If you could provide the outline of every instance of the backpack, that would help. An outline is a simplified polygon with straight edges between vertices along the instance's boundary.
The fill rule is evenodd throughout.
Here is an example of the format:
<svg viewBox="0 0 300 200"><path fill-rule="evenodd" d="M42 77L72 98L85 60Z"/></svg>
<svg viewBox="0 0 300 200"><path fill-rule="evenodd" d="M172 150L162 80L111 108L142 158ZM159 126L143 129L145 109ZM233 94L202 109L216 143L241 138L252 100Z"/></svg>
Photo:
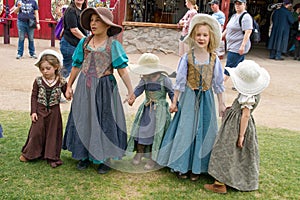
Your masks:
<svg viewBox="0 0 300 200"><path fill-rule="evenodd" d="M260 30L258 23L254 20L252 16L249 14L251 16L253 23L253 27L252 32L250 36L250 41L254 43L259 43L261 39L261 35ZM239 19L239 24L241 28L241 23L243 16L248 12L244 12L244 14L243 12ZM244 34L244 31L243 32Z"/></svg>
<svg viewBox="0 0 300 200"><path fill-rule="evenodd" d="M57 24L55 28L55 37L60 40L63 34L64 26L63 20L64 20L63 18L65 17L61 17Z"/></svg>

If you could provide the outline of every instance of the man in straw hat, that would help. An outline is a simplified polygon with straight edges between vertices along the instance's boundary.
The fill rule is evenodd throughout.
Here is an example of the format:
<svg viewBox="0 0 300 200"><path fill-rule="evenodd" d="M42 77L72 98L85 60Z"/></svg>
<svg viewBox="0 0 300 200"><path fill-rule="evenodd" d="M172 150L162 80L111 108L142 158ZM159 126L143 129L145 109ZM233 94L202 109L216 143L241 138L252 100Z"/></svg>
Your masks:
<svg viewBox="0 0 300 200"><path fill-rule="evenodd" d="M122 27L113 23L113 15L109 9L102 7L95 8L91 7L83 10L80 18L82 27L87 30L91 31L92 35L86 38L81 39L74 53L73 60L73 66L67 87L67 93L66 97L69 99L73 98L72 105L68 120L64 138L64 144L63 148L71 151L74 159L79 160L77 167L80 170L86 169L90 163L99 164L98 171L99 174L107 173L110 169L110 158L120 159L124 156L127 143L127 135L125 117L123 107L116 80L113 73L114 69L117 70L119 75L126 86L129 98L133 93L131 82L126 68L127 66L128 58L120 42L112 38L122 31ZM77 83L76 90L73 96L72 84L81 70Z"/></svg>
<svg viewBox="0 0 300 200"><path fill-rule="evenodd" d="M239 93L237 97L230 108L228 108L225 114L211 154L209 165L208 173L216 179L215 184L206 184L203 188L218 193L227 193L226 185L241 191L248 191L257 190L259 183L258 179L259 175L259 155L256 128L252 113L257 106L260 100L260 93L269 85L270 77L267 71L252 60L246 60L238 64L237 68L225 68L229 71L233 84Z"/></svg>
<svg viewBox="0 0 300 200"><path fill-rule="evenodd" d="M131 136L128 142L128 146L127 151L132 153L135 149L137 152L133 159L132 163L136 165L140 164L141 160L145 153L150 153L150 157L145 166L144 167L145 170L151 170L155 167L156 163L155 163L162 139L169 125L171 118L169 110L169 105L165 98L167 93L172 102L174 94L171 81L167 75L170 71L170 69L160 64L158 56L151 53L144 53L139 59L137 65L130 65L129 67L132 72L141 75L141 79L134 92L133 98L128 100L129 105L133 104L136 98L145 92L145 100L140 106L138 110L132 127Z"/></svg>

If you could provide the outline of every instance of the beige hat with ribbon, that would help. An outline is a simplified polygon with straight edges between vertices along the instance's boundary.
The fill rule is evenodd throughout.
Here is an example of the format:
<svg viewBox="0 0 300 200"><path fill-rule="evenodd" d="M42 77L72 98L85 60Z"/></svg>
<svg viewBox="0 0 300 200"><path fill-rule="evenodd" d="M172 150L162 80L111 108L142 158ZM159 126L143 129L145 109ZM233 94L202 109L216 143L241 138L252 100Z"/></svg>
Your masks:
<svg viewBox="0 0 300 200"><path fill-rule="evenodd" d="M138 60L138 64L133 64L129 65L129 69L134 73L142 75L147 75L152 74L158 72L162 72L168 74L173 70L169 68L160 64L159 58L157 55L150 53L143 53Z"/></svg>

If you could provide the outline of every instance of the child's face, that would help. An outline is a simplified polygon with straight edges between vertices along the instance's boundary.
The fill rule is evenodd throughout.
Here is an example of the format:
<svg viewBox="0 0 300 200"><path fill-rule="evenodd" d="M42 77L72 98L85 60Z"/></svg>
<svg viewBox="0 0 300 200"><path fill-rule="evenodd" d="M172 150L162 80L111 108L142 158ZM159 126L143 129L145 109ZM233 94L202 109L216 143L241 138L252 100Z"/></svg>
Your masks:
<svg viewBox="0 0 300 200"><path fill-rule="evenodd" d="M203 48L207 48L209 43L210 37L210 35L208 26L204 25L201 25L195 28L195 39L194 37L195 42L199 47Z"/></svg>
<svg viewBox="0 0 300 200"><path fill-rule="evenodd" d="M45 61L41 63L39 69L43 76L44 77L47 79L50 79L55 77L55 73L57 68L51 65L48 61Z"/></svg>
<svg viewBox="0 0 300 200"><path fill-rule="evenodd" d="M109 25L105 24L101 18L97 15L96 14L92 14L90 22L91 31L96 35L99 34L99 35L104 34L106 35L107 34L107 30L111 27Z"/></svg>

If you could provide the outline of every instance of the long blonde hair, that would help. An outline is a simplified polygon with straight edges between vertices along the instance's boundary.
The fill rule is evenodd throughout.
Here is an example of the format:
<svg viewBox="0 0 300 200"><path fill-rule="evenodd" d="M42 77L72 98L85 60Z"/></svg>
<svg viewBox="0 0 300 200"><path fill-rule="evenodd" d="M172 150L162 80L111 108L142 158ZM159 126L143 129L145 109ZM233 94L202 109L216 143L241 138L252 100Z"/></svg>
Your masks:
<svg viewBox="0 0 300 200"><path fill-rule="evenodd" d="M198 11L198 6L196 4L196 0L186 0L188 1L192 4L194 9Z"/></svg>
<svg viewBox="0 0 300 200"><path fill-rule="evenodd" d="M214 33L212 28L208 23L204 22L200 23L198 23L194 26L190 36L188 37L190 37L189 44L190 48L194 47L195 43L196 29L200 26L207 26L209 30L209 43L207 47L207 51L210 53L214 52L217 46L216 43L217 41Z"/></svg>

